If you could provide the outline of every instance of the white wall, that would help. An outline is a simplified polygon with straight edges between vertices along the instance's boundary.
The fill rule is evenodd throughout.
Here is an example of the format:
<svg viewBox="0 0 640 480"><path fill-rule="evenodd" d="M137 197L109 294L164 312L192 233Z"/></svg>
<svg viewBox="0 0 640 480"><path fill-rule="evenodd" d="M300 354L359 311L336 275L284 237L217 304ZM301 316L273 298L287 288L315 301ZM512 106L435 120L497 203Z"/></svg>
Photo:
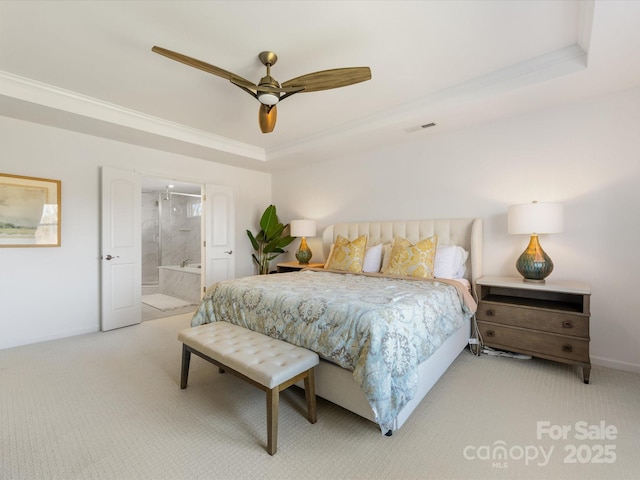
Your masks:
<svg viewBox="0 0 640 480"><path fill-rule="evenodd" d="M9 347L99 330L99 230L99 167L103 166L154 173L174 179L234 186L236 221L236 277L255 273L251 258L252 249L245 233L246 228L255 229L262 211L271 201L270 175L131 145L12 119L0 116L0 172L62 180L62 246L58 248L0 248L0 349Z"/></svg>
<svg viewBox="0 0 640 480"><path fill-rule="evenodd" d="M593 363L640 372L640 323L638 313L640 304L636 283L640 269L640 256L637 252L640 237L640 88L593 100L559 107L463 130L441 133L436 128L425 132L413 142L370 153L273 174L274 201L283 218L310 218L317 219L319 230L334 222L455 217L484 217L484 274L518 276L514 263L529 241L526 236L508 236L506 226L506 213L508 205L536 201L563 202L565 206L565 228L562 234L540 236L541 243L556 266L550 278L583 281L592 286L591 353ZM316 262L322 259L319 238L309 242ZM293 242L288 257L296 250L298 243Z"/></svg>

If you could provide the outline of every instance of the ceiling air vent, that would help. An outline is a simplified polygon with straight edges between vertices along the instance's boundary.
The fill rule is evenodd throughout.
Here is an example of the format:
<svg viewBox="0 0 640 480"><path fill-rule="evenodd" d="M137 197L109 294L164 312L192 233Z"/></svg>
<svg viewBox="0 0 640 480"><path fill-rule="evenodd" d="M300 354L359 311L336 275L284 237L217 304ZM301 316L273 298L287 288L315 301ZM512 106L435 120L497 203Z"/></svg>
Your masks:
<svg viewBox="0 0 640 480"><path fill-rule="evenodd" d="M414 127L412 127L405 129L405 132L410 133L416 132L422 130L432 127L436 126L436 123L432 122L430 123L429 123Z"/></svg>

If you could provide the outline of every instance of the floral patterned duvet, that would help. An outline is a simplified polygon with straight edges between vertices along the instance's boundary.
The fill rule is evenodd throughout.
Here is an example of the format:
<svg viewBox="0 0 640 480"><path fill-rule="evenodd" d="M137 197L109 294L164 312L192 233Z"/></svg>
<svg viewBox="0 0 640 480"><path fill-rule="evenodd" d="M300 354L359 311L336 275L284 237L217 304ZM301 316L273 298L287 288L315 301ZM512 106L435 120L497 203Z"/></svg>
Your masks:
<svg viewBox="0 0 640 480"><path fill-rule="evenodd" d="M437 281L420 281L314 271L301 271L281 274L255 276L219 282L209 287L191 323L195 326L216 321L227 321L317 352L321 357L352 371L355 379L361 386L384 433L391 428L392 422L404 405L414 396L417 386L417 366L431 355L453 333L460 328L472 311L461 301L455 286Z"/></svg>

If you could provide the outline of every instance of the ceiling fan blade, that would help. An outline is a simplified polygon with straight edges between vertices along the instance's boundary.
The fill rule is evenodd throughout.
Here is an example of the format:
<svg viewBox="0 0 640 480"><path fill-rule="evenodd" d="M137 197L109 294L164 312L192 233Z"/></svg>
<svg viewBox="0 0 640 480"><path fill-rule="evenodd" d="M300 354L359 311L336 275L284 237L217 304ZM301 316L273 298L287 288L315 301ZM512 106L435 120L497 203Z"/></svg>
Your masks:
<svg viewBox="0 0 640 480"><path fill-rule="evenodd" d="M280 85L270 74L270 68L277 60L275 53L265 51L260 53L259 59L267 68L266 76L262 77L258 85L238 75L202 61L158 46L153 46L152 51L173 60L228 80L241 89L261 102L258 114L259 125L262 133L269 133L274 130L277 117L277 109L275 104L298 92L312 92L342 87L366 81L371 79L371 72L369 67L360 67L342 68L320 71L294 78Z"/></svg>
<svg viewBox="0 0 640 480"><path fill-rule="evenodd" d="M273 131L275 127L277 116L277 110L276 105L271 106L263 105L261 103L258 114L259 125L262 133L269 133Z"/></svg>
<svg viewBox="0 0 640 480"><path fill-rule="evenodd" d="M304 90L305 87L301 86L289 87L283 88L279 88L266 85L256 85L249 81L244 80L234 75L230 78L230 82L242 88L244 88L257 91L273 93L293 93L298 92Z"/></svg>
<svg viewBox="0 0 640 480"><path fill-rule="evenodd" d="M160 47L154 45L152 51L171 59L212 74L229 80L233 77L234 78L244 82L251 83L247 80L237 75L215 66L188 56Z"/></svg>
<svg viewBox="0 0 640 480"><path fill-rule="evenodd" d="M282 88L305 86L303 92L312 92L342 87L366 81L371 79L371 72L369 67L352 67L350 68L342 68L326 70L312 73L295 78L282 83Z"/></svg>

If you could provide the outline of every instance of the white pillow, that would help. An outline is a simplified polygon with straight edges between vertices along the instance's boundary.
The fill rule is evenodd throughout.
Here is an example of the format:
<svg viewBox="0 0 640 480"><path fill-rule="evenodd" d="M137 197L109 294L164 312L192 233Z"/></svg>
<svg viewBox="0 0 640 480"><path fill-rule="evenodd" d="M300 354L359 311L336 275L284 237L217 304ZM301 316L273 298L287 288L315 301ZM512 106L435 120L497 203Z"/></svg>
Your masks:
<svg viewBox="0 0 640 480"><path fill-rule="evenodd" d="M382 244L378 244L371 247L366 247L363 263L363 272L371 273L372 272L376 273L380 271L382 259Z"/></svg>
<svg viewBox="0 0 640 480"><path fill-rule="evenodd" d="M466 263L469 256L469 252L465 250L461 247L458 247L459 257L459 265L453 278L460 279L464 278L466 271Z"/></svg>
<svg viewBox="0 0 640 480"><path fill-rule="evenodd" d="M457 253L455 246L440 246L436 248L436 252L434 264L434 277L452 279L456 272L454 269L454 264Z"/></svg>
<svg viewBox="0 0 640 480"><path fill-rule="evenodd" d="M434 277L439 278L455 279L456 278L463 278L466 270L465 264L469 254L462 247L456 246L437 246L434 265Z"/></svg>

